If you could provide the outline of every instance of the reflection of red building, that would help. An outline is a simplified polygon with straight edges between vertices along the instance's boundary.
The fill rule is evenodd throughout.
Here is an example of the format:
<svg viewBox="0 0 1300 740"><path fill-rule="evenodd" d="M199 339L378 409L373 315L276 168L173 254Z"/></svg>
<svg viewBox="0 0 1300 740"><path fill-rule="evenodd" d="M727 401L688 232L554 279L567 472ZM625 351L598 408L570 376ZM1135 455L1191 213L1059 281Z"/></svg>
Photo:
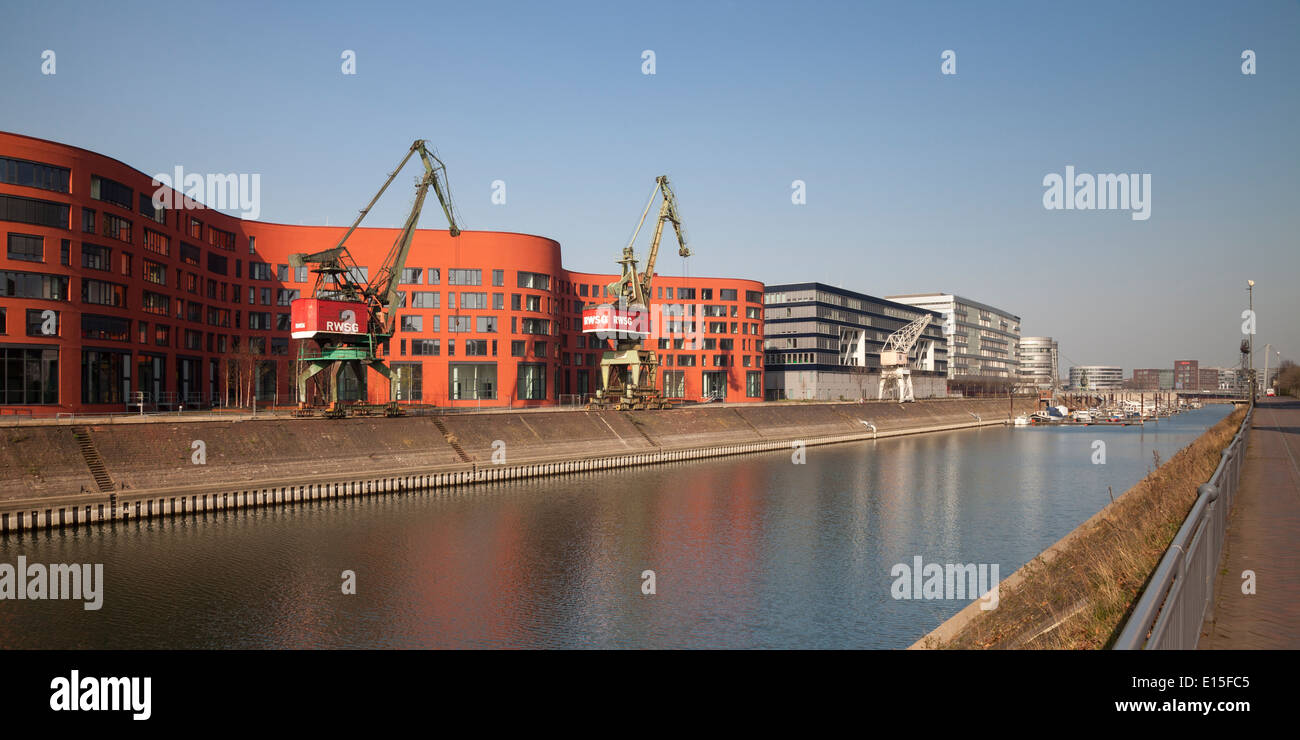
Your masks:
<svg viewBox="0 0 1300 740"><path fill-rule="evenodd" d="M345 231L342 227L296 226L243 220L204 208L154 209L151 177L113 159L76 147L0 132L0 223L7 249L0 257L0 410L26 409L37 415L86 410L122 410L137 392L164 406L224 403L244 376L263 402L293 403L298 341L290 338L290 301L311 291L313 274L288 266L288 254L331 248ZM617 276L565 271L556 240L522 234L469 231L454 239L445 231L418 230L404 277L406 302L386 354L399 379L397 390L372 371L363 388L345 387L344 395L383 402L393 389L401 401L447 406L553 405L564 395L590 393L598 387L600 351L581 331L582 307L603 301L604 287ZM663 277L655 278L652 316L668 315L649 340L664 358L659 380L674 395L696 400L707 392L735 401L762 400L762 284L753 280ZM398 229L361 228L347 242L359 266L377 272ZM667 328L687 336L664 337Z"/></svg>

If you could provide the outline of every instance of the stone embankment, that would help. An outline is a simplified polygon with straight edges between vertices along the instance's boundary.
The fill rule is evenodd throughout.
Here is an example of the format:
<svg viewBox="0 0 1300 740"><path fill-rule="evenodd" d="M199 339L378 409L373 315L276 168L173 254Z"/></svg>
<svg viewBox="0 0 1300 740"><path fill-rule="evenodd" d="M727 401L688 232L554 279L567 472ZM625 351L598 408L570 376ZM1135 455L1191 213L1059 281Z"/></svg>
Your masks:
<svg viewBox="0 0 1300 740"><path fill-rule="evenodd" d="M902 404L886 402L705 406L664 411L630 412L557 410L396 418L284 419L0 427L0 533L155 516L451 486L785 449L797 441L813 445L1007 423L1013 412L1009 400L944 399ZM1035 399L1016 399L1015 414L1033 411Z"/></svg>

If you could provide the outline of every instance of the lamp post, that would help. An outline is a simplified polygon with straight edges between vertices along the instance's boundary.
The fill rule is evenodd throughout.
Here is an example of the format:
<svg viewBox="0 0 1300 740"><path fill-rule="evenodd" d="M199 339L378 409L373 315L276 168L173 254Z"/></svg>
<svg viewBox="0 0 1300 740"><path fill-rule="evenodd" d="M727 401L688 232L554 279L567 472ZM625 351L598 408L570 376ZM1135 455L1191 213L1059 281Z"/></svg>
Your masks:
<svg viewBox="0 0 1300 740"><path fill-rule="evenodd" d="M1252 331L1248 336L1248 346L1249 350L1248 363L1249 387L1250 399L1249 403L1252 410L1255 403L1257 388L1255 375L1253 367L1253 334L1255 327L1253 307L1253 292L1254 280L1248 280L1248 297Z"/></svg>

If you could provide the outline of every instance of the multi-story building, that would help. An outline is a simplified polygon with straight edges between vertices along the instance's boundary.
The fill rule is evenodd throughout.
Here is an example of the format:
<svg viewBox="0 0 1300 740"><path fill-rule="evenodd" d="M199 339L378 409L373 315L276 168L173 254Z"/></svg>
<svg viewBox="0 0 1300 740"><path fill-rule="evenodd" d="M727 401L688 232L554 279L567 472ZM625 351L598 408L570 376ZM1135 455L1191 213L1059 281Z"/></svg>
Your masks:
<svg viewBox="0 0 1300 740"><path fill-rule="evenodd" d="M1215 391L1219 389L1219 368L1205 367L1200 367L1198 371L1198 382L1196 390L1205 391Z"/></svg>
<svg viewBox="0 0 1300 740"><path fill-rule="evenodd" d="M1238 368L1211 368L1215 371L1217 378L1217 389L1223 391L1236 391L1243 390L1245 385L1244 380L1239 373ZM1202 368L1203 373L1206 369Z"/></svg>
<svg viewBox="0 0 1300 740"><path fill-rule="evenodd" d="M1137 369L1133 370L1133 388L1137 390L1157 390L1162 388L1160 377L1164 371L1160 369L1149 368L1147 369Z"/></svg>
<svg viewBox="0 0 1300 740"><path fill-rule="evenodd" d="M0 133L0 226L6 245L0 272L0 408L42 415L66 411L121 411L136 398L160 407L223 405L242 393L285 406L296 402L297 357L303 341L290 338L290 303L311 293L314 277L307 268L290 268L288 255L332 248L345 232L342 227L298 226L243 220L177 196L171 208L156 208L152 178L116 160L83 149L10 133ZM502 232L418 230L401 281L404 293L395 333L382 353L394 371L395 387L373 370L359 384L341 372L341 397L447 406L526 406L555 404L565 395L591 393L598 387L601 347L581 331L581 312L616 275L569 271L562 266L560 243L544 237ZM762 283L743 279L655 277L651 310L694 319L658 326L650 341L662 349L661 381L670 396L698 399L707 395L733 401L762 400ZM362 227L347 242L362 281L379 270L399 229ZM685 337L670 335L685 324L692 330Z"/></svg>
<svg viewBox="0 0 1300 740"><path fill-rule="evenodd" d="M890 334L928 312L932 319L914 348L913 390L917 398L945 396L948 350L941 324L941 314L816 282L766 286L765 301L766 398L772 399L857 399L878 397L881 348Z"/></svg>
<svg viewBox="0 0 1300 740"><path fill-rule="evenodd" d="M1175 361L1173 370L1174 378L1173 390L1198 390L1200 386L1200 375L1199 360L1184 360L1182 361Z"/></svg>
<svg viewBox="0 0 1300 740"><path fill-rule="evenodd" d="M887 300L937 312L943 316L943 326L949 349L948 377L971 376L1017 379L1017 349L1020 338L1020 318L1003 310L956 295L943 293L925 293L887 296Z"/></svg>
<svg viewBox="0 0 1300 740"><path fill-rule="evenodd" d="M1069 371L1070 388L1074 390L1109 390L1120 389L1123 384L1123 373L1122 368L1115 366L1088 365L1086 366L1072 366Z"/></svg>
<svg viewBox="0 0 1300 740"><path fill-rule="evenodd" d="M1018 364L1018 383L1023 389L1051 389L1059 386L1059 350L1057 341L1050 337L1020 337L1017 356Z"/></svg>

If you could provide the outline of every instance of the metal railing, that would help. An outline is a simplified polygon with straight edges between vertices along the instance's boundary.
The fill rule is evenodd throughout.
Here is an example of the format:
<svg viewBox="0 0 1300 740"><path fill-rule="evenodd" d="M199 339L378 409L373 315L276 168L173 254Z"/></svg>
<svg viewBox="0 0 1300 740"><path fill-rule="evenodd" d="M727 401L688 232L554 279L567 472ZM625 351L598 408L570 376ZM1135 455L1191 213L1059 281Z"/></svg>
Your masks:
<svg viewBox="0 0 1300 740"><path fill-rule="evenodd" d="M1247 412L1234 438L1221 453L1221 459L1209 481L1199 486L1197 500L1154 572L1146 589L1135 606L1114 646L1118 650L1143 649L1194 649L1197 645L1204 622L1213 618L1214 592L1217 571L1225 540L1227 519L1237 495L1254 408Z"/></svg>

